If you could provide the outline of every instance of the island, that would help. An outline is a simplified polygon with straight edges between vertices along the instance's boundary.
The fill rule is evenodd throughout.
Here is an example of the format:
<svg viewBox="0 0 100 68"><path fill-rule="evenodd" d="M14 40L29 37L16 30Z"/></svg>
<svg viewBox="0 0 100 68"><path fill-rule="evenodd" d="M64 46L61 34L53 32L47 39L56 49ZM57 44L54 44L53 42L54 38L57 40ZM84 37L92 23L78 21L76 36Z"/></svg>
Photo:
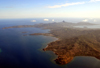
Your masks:
<svg viewBox="0 0 100 68"><path fill-rule="evenodd" d="M38 33L28 34L31 35L37 35L52 36L58 38L58 40L51 42L46 45L48 46L42 49L45 51L52 51L58 56L55 60L56 63L62 65L66 64L73 60L74 57L77 56L88 56L97 57L95 58L100 59L100 29L96 29L82 28L76 28L73 26L82 25L83 25L83 21L82 23L74 23L64 22L61 22L57 23L46 23L42 24L28 25L20 26L20 27L18 26L6 27L2 29L15 28L21 28L25 26L26 27L33 27L38 28L49 29L51 30L47 33ZM93 25L95 24L88 23L84 23L84 25Z"/></svg>

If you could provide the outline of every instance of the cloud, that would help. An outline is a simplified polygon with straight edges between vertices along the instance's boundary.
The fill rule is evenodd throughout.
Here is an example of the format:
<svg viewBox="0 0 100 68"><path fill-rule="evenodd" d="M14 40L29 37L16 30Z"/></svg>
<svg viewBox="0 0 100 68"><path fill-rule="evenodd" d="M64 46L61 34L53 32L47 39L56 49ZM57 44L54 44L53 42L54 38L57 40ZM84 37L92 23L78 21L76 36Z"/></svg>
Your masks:
<svg viewBox="0 0 100 68"><path fill-rule="evenodd" d="M85 19L81 21L86 22L89 21L87 20L89 19Z"/></svg>
<svg viewBox="0 0 100 68"><path fill-rule="evenodd" d="M36 20L32 20L31 22L36 22Z"/></svg>
<svg viewBox="0 0 100 68"><path fill-rule="evenodd" d="M55 19L51 20L54 21L54 20Z"/></svg>
<svg viewBox="0 0 100 68"><path fill-rule="evenodd" d="M49 21L49 19L44 19L44 21Z"/></svg>
<svg viewBox="0 0 100 68"><path fill-rule="evenodd" d="M95 19L94 22L97 22Z"/></svg>
<svg viewBox="0 0 100 68"><path fill-rule="evenodd" d="M90 0L90 2L93 2L100 1L100 0Z"/></svg>
<svg viewBox="0 0 100 68"><path fill-rule="evenodd" d="M48 6L48 8L59 8L68 6L81 4L85 4L85 2L78 2L74 3L68 3L60 5Z"/></svg>
<svg viewBox="0 0 100 68"><path fill-rule="evenodd" d="M100 1L100 0L89 0L91 1L81 2L77 2L71 3L67 3L60 5L48 6L46 7L49 8L58 8L70 6L75 5L83 4L87 3Z"/></svg>

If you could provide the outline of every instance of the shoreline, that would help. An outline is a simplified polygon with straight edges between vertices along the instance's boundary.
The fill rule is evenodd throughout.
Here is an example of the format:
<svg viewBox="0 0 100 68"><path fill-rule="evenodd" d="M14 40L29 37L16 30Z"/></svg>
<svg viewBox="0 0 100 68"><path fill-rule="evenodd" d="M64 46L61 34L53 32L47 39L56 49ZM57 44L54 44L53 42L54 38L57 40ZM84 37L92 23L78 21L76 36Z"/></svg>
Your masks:
<svg viewBox="0 0 100 68"><path fill-rule="evenodd" d="M52 32L50 32L51 31L51 28L50 31L49 31L50 33L33 33L33 34L29 34L29 35L43 35L43 36L50 36L50 37L53 37L56 38L57 40L55 40L48 43L47 43L47 46L42 49L43 51L52 51L57 57L55 59L52 60L56 62L56 64L59 64L59 65L64 65L70 62L74 59L75 56L78 56L78 55L72 55L78 52L78 51L77 51L79 48L77 48L78 46L76 45L72 47L72 50L69 50L67 53L64 54L64 55L61 55L59 52L57 52L58 49L55 49L55 45L54 44L58 42L62 42L62 39L61 39L53 35L53 33ZM85 55L85 54L84 55L79 55L79 56L90 56L90 55L88 55L87 54ZM50 47L54 47L54 48L50 48ZM98 57L94 55L94 57ZM81 54L82 52L78 53ZM74 49L77 48L77 50ZM67 41L66 43L68 43ZM58 46L59 44L57 44ZM98 53L97 51L96 53ZM95 50L94 51L95 52ZM67 55L67 54L69 54ZM66 46L67 47L67 46ZM92 56L92 55L91 55Z"/></svg>
<svg viewBox="0 0 100 68"><path fill-rule="evenodd" d="M56 61L57 64L63 65L68 63L71 62L72 59L76 56L92 56L98 58L96 59L100 59L100 38L99 40L100 34L100 30L98 29L99 30L85 29L87 30L81 29L77 29L76 27L76 29L64 27L61 26L69 24L67 23L54 23L56 24L48 23L50 24L45 24L39 25L41 24L35 25L34 25L34 27L46 29L47 29L51 30L47 33L40 33L28 34L31 35L38 35L49 36L57 38L57 40L52 41L48 43L47 44L45 48L42 49L45 51L53 51L54 54L58 56L54 61ZM33 26L19 26L15 27L7 27L10 28L29 27L33 27Z"/></svg>
<svg viewBox="0 0 100 68"><path fill-rule="evenodd" d="M47 43L46 47L45 47L41 50L46 51L47 51L46 49L51 45L48 45L54 42L56 42L62 40L59 38L54 36L53 34L49 33L34 33L32 34L28 34L31 35L39 35L48 36L56 38L56 40L52 41L48 43ZM52 51L57 57L56 56L53 60L53 62L54 60L57 65L59 63L55 61L60 57L59 56L56 52L52 50L47 50L50 51Z"/></svg>

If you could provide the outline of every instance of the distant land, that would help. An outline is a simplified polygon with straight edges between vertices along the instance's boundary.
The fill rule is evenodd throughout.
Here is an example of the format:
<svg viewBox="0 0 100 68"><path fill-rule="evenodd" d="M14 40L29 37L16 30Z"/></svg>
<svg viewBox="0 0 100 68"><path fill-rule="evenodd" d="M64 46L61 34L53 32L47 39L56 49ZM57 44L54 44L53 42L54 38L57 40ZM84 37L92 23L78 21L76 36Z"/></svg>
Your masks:
<svg viewBox="0 0 100 68"><path fill-rule="evenodd" d="M25 27L23 28L28 27L34 27L39 28L37 27L42 28L40 27L44 28L42 27L47 28L55 28L52 26L61 27L65 27L63 26L70 27L82 25L97 25L95 24L94 24L86 22L73 23L69 22L55 22L53 23L47 23L43 24L43 23L32 25L21 25L17 26L5 27L1 29L3 29L16 28L21 28ZM50 25L50 26L49 27L49 25Z"/></svg>
<svg viewBox="0 0 100 68"><path fill-rule="evenodd" d="M100 29L96 29L92 30L94 29L84 28L74 28L74 26L83 25L96 25L94 24L81 22L77 23L61 22L57 23L49 23L43 24L27 25L21 25L17 26L5 27L1 29L17 28L30 27L41 28L46 29L50 29L49 33L38 33L28 34L31 35L37 35L52 36L57 38L59 39L50 43L49 42L47 47L42 50L47 51L52 51L58 56L55 60L57 64L59 64L63 65L68 63L76 56L88 56L97 57L95 58L100 59Z"/></svg>

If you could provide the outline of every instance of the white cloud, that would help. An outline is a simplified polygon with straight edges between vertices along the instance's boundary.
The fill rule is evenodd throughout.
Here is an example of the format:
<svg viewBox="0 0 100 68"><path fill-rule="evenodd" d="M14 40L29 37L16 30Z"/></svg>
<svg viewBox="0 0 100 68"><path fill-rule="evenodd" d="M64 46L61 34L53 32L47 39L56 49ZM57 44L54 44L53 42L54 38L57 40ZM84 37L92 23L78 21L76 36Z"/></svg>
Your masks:
<svg viewBox="0 0 100 68"><path fill-rule="evenodd" d="M86 22L89 21L87 20L89 19L85 19L81 21Z"/></svg>
<svg viewBox="0 0 100 68"><path fill-rule="evenodd" d="M95 19L94 22L97 22Z"/></svg>
<svg viewBox="0 0 100 68"><path fill-rule="evenodd" d="M73 5L84 4L86 2L78 2L74 3L68 3L60 5L48 6L48 8L59 8L69 6Z"/></svg>
<svg viewBox="0 0 100 68"><path fill-rule="evenodd" d="M90 0L90 2L93 2L100 1L100 0Z"/></svg>
<svg viewBox="0 0 100 68"><path fill-rule="evenodd" d="M44 21L49 21L49 19L44 19Z"/></svg>
<svg viewBox="0 0 100 68"><path fill-rule="evenodd" d="M55 19L51 20L54 21L54 20Z"/></svg>
<svg viewBox="0 0 100 68"><path fill-rule="evenodd" d="M32 20L31 22L36 22L36 20Z"/></svg>

